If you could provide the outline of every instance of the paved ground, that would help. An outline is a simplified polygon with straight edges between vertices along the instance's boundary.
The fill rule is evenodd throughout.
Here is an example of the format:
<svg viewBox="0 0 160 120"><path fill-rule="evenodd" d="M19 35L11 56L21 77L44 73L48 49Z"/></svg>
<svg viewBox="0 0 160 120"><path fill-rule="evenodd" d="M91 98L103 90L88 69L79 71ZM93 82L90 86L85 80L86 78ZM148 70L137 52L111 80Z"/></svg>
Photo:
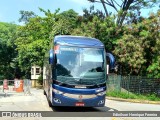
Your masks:
<svg viewBox="0 0 160 120"><path fill-rule="evenodd" d="M58 113L61 112L100 112L115 111L115 112L122 111L160 111L160 104L147 104L139 103L125 102L112 100L106 99L106 106L102 108L76 108L72 107L66 108L67 107L54 108L50 108L48 105L47 99L46 98L43 94L43 90L41 89L31 89L31 95L24 95L24 93L8 94L9 95L5 97L3 96L5 95L0 93L0 111L53 111ZM91 120L102 120L106 119L111 120L141 120L142 118L137 118L113 117L104 117L106 118L98 117L100 118L92 117L87 117L84 119ZM73 119L76 120L80 120L85 118L76 117L68 118L61 117L55 118L57 117L51 118L52 117L46 119L64 120L65 119L71 120ZM18 120L26 120L27 118L2 118L2 120L13 120L11 119ZM28 118L30 120L38 120L45 119L47 118ZM149 118L147 117L142 119L145 120L149 120L152 118ZM154 120L159 120L160 118L153 118L151 119ZM75 114L77 113L72 113Z"/></svg>
<svg viewBox="0 0 160 120"><path fill-rule="evenodd" d="M43 91L41 89L37 90L38 89L32 89L31 91L31 95L29 94L25 95L24 93L9 94L5 97L1 97L0 100L0 111L11 111L9 110L18 111L49 111L52 109L48 107L48 104L46 98L43 94Z"/></svg>

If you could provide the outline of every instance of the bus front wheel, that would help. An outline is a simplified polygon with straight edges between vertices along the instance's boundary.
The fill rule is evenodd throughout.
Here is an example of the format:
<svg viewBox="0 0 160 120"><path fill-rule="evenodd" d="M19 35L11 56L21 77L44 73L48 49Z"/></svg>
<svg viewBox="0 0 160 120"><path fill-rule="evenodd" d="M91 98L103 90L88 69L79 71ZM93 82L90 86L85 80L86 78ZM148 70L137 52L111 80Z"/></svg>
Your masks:
<svg viewBox="0 0 160 120"><path fill-rule="evenodd" d="M45 89L44 91L43 89L43 94L46 95Z"/></svg>
<svg viewBox="0 0 160 120"><path fill-rule="evenodd" d="M48 100L49 107L53 107L52 104L50 100Z"/></svg>

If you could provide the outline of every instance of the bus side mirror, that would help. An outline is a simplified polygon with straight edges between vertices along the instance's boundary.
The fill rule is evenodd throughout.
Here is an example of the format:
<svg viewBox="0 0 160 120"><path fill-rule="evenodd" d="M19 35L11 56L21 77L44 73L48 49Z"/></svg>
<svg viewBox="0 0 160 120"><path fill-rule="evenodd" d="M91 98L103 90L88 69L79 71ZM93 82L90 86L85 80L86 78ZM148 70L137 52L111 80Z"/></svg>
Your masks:
<svg viewBox="0 0 160 120"><path fill-rule="evenodd" d="M49 52L49 64L53 64L54 62L54 50L52 48Z"/></svg>
<svg viewBox="0 0 160 120"><path fill-rule="evenodd" d="M113 70L114 68L115 70L115 60L114 56L110 53L106 53L106 59L108 60L109 60L109 69ZM108 59L108 58L109 58L109 59Z"/></svg>

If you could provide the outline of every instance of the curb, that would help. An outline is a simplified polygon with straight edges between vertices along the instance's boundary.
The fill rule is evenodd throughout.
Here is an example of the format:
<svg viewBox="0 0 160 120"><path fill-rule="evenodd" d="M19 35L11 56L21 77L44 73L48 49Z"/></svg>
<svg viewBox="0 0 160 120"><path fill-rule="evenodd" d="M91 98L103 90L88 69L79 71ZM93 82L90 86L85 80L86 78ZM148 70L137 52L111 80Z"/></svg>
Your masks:
<svg viewBox="0 0 160 120"><path fill-rule="evenodd" d="M115 98L116 97L106 97L106 99L111 100L119 101L124 102L128 102L137 103L150 104L155 104L160 105L160 101L153 101L145 100L131 99Z"/></svg>

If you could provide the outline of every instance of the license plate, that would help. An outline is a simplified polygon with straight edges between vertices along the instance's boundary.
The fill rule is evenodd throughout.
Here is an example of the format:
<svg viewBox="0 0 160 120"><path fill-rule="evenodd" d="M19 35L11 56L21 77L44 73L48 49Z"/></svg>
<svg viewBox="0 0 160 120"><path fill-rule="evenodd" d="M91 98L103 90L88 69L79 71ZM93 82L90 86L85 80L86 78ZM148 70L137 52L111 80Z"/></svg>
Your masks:
<svg viewBox="0 0 160 120"><path fill-rule="evenodd" d="M84 106L86 105L82 102L78 102L74 105L77 106Z"/></svg>

